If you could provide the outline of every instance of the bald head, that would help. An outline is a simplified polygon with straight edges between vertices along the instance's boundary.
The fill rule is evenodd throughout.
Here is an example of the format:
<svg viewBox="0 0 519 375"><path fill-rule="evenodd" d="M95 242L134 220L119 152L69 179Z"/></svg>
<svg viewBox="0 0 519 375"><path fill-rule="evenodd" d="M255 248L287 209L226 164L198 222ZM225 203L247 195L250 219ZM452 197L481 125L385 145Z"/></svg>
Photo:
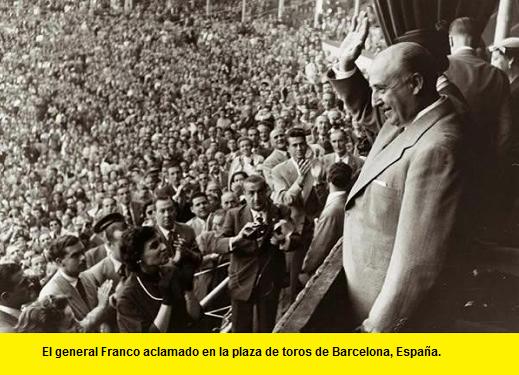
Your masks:
<svg viewBox="0 0 519 375"><path fill-rule="evenodd" d="M391 74L396 76L401 75L410 75L416 73L421 75L426 82L429 89L435 88L437 79L440 74L440 68L437 64L436 60L427 49L416 43L410 42L402 42L391 46L379 53L375 58L371 67L370 72L375 69L384 69L387 74Z"/></svg>
<svg viewBox="0 0 519 375"><path fill-rule="evenodd" d="M276 128L270 132L270 140L271 144L275 149L282 150L282 151L286 150L287 143L286 140L285 131L280 128Z"/></svg>
<svg viewBox="0 0 519 375"><path fill-rule="evenodd" d="M373 91L372 100L373 106L377 106L384 112L386 119L396 126L405 124L413 120L416 115L420 110L433 103L439 97L436 88L436 82L439 75L439 67L435 58L423 47L416 43L404 42L389 47L377 55L373 61L369 71L370 85Z"/></svg>
<svg viewBox="0 0 519 375"><path fill-rule="evenodd" d="M454 20L451 24L449 30L449 40L452 52L454 52L458 49L462 47L470 47L474 48L478 47L480 40L481 33L480 30L481 30L480 26L476 20L468 17L462 17Z"/></svg>

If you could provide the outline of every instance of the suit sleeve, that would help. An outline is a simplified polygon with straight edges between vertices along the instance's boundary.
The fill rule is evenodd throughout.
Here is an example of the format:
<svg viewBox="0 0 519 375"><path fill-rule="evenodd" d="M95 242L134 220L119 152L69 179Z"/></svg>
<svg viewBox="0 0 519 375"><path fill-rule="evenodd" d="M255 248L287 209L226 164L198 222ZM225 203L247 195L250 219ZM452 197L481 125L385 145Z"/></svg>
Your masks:
<svg viewBox="0 0 519 375"><path fill-rule="evenodd" d="M496 144L498 153L497 157L501 165L509 160L513 134L512 135L513 130L511 106L511 100L510 87L505 76L502 98L499 109L497 123L497 127Z"/></svg>
<svg viewBox="0 0 519 375"><path fill-rule="evenodd" d="M349 111L351 112L354 119L375 134L377 134L382 124L378 115L371 104L371 97L372 92L367 81L357 67L355 72L351 77L344 79L335 79L335 74L332 69L328 72L328 76L332 85L335 89L339 97L341 97Z"/></svg>
<svg viewBox="0 0 519 375"><path fill-rule="evenodd" d="M94 269L95 268L91 267L80 274L80 278L84 281L83 282L96 288L98 288L101 284L94 273Z"/></svg>
<svg viewBox="0 0 519 375"><path fill-rule="evenodd" d="M253 253L257 251L257 245L256 241L245 239L242 240L237 243L232 241L232 238L238 235L238 231L235 230L236 226L237 216L236 218L237 211L233 210L229 210L226 214L222 230L222 239L220 239L220 243L223 239L227 239L229 242L229 250L235 255L245 254L249 254Z"/></svg>
<svg viewBox="0 0 519 375"><path fill-rule="evenodd" d="M90 306L95 306L80 322L80 324L86 332L97 332L101 324L106 321L107 315L111 308L109 304L102 306L98 306L97 293L97 289L98 289L93 281L82 273L80 276L84 286Z"/></svg>
<svg viewBox="0 0 519 375"><path fill-rule="evenodd" d="M408 170L393 250L384 283L363 325L368 331L381 332L395 331L406 322L438 278L448 249L452 248L456 235L464 182L460 160L452 148L439 146L433 149L425 150L414 156Z"/></svg>
<svg viewBox="0 0 519 375"><path fill-rule="evenodd" d="M339 218L336 214L321 216L317 222L314 231L314 236L304 260L302 268L302 272L312 275L320 266L328 255L335 244L342 234L344 219L344 213L341 212L343 219Z"/></svg>
<svg viewBox="0 0 519 375"><path fill-rule="evenodd" d="M119 297L117 303L117 322L120 333L125 333L156 332L156 329L153 324L149 327L145 327L143 316L138 312L140 307L133 302L132 299L124 297Z"/></svg>
<svg viewBox="0 0 519 375"><path fill-rule="evenodd" d="M288 206L292 206L300 195L302 190L302 189L297 183L297 179L291 186L282 175L282 169L275 167L272 171L272 182L274 187L273 198L274 203Z"/></svg>

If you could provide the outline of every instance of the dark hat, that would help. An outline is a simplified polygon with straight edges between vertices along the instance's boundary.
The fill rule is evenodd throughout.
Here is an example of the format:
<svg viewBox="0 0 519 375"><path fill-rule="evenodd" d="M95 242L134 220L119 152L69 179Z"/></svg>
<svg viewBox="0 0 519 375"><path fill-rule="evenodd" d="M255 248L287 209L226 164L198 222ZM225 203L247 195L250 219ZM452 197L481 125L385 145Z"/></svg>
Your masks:
<svg viewBox="0 0 519 375"><path fill-rule="evenodd" d="M161 171L160 167L156 166L151 166L146 173L146 176L150 175L155 176L159 175L160 171Z"/></svg>
<svg viewBox="0 0 519 375"><path fill-rule="evenodd" d="M111 213L104 216L94 225L93 229L95 233L100 233L105 230L111 225L118 222L125 223L125 219L123 215L119 213L115 212L117 213Z"/></svg>

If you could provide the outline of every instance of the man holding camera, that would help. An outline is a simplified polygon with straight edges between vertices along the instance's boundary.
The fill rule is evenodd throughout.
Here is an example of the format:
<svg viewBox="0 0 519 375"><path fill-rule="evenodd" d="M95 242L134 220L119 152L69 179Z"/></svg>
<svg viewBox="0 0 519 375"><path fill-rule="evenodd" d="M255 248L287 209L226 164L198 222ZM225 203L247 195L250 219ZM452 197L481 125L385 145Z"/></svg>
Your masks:
<svg viewBox="0 0 519 375"><path fill-rule="evenodd" d="M231 255L229 271L229 286L232 304L232 332L271 332L275 324L279 293L286 275L284 252L280 251L286 237L281 231L282 220L290 220L290 210L283 206L275 206L268 197L268 189L264 178L253 174L244 181L244 189L246 204L240 207L231 209L227 213L223 228L223 237L230 237L230 243L229 247Z"/></svg>

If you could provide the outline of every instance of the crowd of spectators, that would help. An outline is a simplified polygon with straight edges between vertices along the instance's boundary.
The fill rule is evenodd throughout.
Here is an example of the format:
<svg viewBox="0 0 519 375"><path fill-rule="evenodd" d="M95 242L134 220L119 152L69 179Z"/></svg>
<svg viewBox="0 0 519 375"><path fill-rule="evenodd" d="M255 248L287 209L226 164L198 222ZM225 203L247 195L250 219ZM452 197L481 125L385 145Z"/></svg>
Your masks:
<svg viewBox="0 0 519 375"><path fill-rule="evenodd" d="M103 243L92 228L100 219L113 212L121 213L130 225L155 225L156 216L154 200L159 191L173 197L178 207L177 220L192 226L199 239L198 244L205 256L201 267L221 258L211 253L218 246L212 233L217 233L227 209L241 204L244 179L251 174L261 174L269 181L269 168L263 169L263 163L275 149L286 151L285 132L294 127L304 128L313 155L318 157L336 150L330 141L331 130L343 129L349 154L358 158L367 156L374 134L352 121L324 78L328 63L321 49L321 39L329 37L330 26L320 30L313 29L311 18L296 27L287 26L273 18L258 18L242 25L236 1L213 2L212 17L206 17L202 8L190 9L190 2L136 1L131 12L115 11L97 0L97 9L92 10L90 1L16 1L4 3L0 11L0 157L0 264L17 264L34 286L43 287L58 269L53 257L52 244L64 236L78 237L86 250ZM305 75L305 66L313 64L312 77ZM57 304L49 300L38 307Z"/></svg>

